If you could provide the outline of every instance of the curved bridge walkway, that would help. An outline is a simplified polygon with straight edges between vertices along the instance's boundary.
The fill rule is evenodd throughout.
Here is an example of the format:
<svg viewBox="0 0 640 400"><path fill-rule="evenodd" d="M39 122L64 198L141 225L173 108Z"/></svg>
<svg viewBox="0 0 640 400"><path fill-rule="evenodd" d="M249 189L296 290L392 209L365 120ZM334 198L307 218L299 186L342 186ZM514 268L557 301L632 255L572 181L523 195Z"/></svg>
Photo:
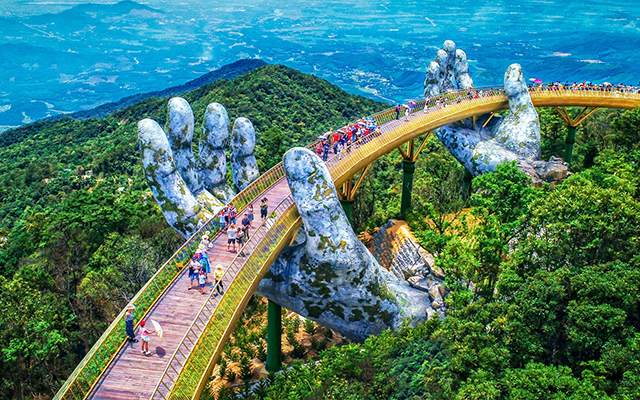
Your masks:
<svg viewBox="0 0 640 400"><path fill-rule="evenodd" d="M57 394L55 399L198 399L225 343L259 282L280 252L294 237L301 223L284 175L282 164L278 164L237 195L233 202L240 211L240 219L247 204L254 203L256 218L248 243L237 253L226 252L226 234L220 233L216 221L210 221L182 246L131 301L138 306L137 324L141 318L158 320L166 334L160 339L152 335L150 344L151 356L141 355L140 343L130 344L124 340L124 309L81 362ZM507 100L501 88L476 88L480 95L477 99L464 91L446 94L447 106L432 105L426 109L422 100L412 115L395 120L395 109L389 109L374 115L380 130L363 141L355 143L346 154L332 157L327 164L338 187L378 158L405 143L449 123L508 108ZM539 90L530 92L535 106L565 106L604 107L630 109L640 106L640 93L632 92L589 90ZM208 252L212 267L219 263L225 267L223 296L215 296L208 284L204 296L197 289L187 290L189 283L185 266L207 229L217 234L212 238L213 246ZM269 213L276 213L264 223L260 223L258 202L265 196L269 201Z"/></svg>

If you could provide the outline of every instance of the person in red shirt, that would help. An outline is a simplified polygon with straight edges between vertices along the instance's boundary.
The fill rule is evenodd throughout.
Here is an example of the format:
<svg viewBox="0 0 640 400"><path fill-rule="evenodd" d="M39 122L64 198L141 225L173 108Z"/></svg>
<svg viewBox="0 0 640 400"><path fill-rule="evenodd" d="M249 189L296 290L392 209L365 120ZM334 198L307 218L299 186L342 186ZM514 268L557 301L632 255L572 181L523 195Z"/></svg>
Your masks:
<svg viewBox="0 0 640 400"><path fill-rule="evenodd" d="M333 144L334 154L337 154L338 152L338 145L340 138L340 134L337 130L333 135Z"/></svg>

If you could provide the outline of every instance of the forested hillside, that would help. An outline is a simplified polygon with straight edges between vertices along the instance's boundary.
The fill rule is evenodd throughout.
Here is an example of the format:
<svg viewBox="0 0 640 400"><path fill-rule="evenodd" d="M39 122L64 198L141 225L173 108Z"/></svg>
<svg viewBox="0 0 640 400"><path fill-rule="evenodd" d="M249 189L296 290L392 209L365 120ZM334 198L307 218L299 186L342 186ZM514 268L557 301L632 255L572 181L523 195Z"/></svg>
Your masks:
<svg viewBox="0 0 640 400"><path fill-rule="evenodd" d="M50 398L84 354L128 300L182 242L182 238L167 225L144 181L137 145L137 120L149 117L164 125L168 98L150 98L103 118L78 121L70 119L35 123L0 135L0 299L0 398ZM202 121L206 105L213 101L225 105L232 120L241 116L250 117L257 130L257 157L260 169L264 171L281 160L282 155L290 146L308 143L319 134L362 116L373 113L387 106L345 92L321 79L281 66L265 66L230 81L219 81L185 94L192 105L197 121Z"/></svg>

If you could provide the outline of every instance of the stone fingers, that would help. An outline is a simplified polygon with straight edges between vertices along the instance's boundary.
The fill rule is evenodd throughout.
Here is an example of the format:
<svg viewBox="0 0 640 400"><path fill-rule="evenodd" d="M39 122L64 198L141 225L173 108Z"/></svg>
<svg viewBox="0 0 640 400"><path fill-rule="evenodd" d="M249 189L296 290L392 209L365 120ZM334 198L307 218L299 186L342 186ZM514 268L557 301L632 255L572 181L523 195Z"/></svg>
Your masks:
<svg viewBox="0 0 640 400"><path fill-rule="evenodd" d="M178 97L169 100L168 139L173 151L173 155L177 169L187 186L199 202L215 213L223 206L223 203L212 195L205 187L198 171L197 164L192 148L192 143L194 131L194 116L191 107L185 99Z"/></svg>
<svg viewBox="0 0 640 400"><path fill-rule="evenodd" d="M175 164L172 150L164 130L154 121L149 118L138 122L138 133L141 149L141 154L145 176L152 192L168 223L185 238L189 237L209 219L214 215L198 202L179 173Z"/></svg>
<svg viewBox="0 0 640 400"><path fill-rule="evenodd" d="M255 130L250 120L243 117L236 119L234 124L231 141L231 156L233 180L235 188L238 192L243 190L252 182L259 177L259 172L256 159L254 155L255 145Z"/></svg>
<svg viewBox="0 0 640 400"><path fill-rule="evenodd" d="M536 110L532 102L520 64L512 64L506 69L504 80L505 91L509 102L509 114L503 120L496 132L495 138L506 148L517 154L519 158L525 159L536 160L540 158L540 149L541 143L539 118Z"/></svg>
<svg viewBox="0 0 640 400"><path fill-rule="evenodd" d="M340 204L330 173L324 163L317 156L307 149L299 148L292 148L285 154L283 163L287 180L308 236L307 249L318 261L330 263L336 260L342 264L336 264L333 268L348 264L353 258L353 253L360 250L359 242Z"/></svg>
<svg viewBox="0 0 640 400"><path fill-rule="evenodd" d="M236 195L227 182L226 176L227 172L227 167L225 147L227 143L229 135L229 118L226 109L220 104L216 103L212 103L207 106L204 118L203 125L203 131L206 138L200 143L199 152L200 162L199 167L200 175L207 190L209 190L213 195L227 203Z"/></svg>
<svg viewBox="0 0 640 400"><path fill-rule="evenodd" d="M443 43L443 48L438 51L435 58L427 68L424 86L424 93L425 97L434 97L449 91L472 88L473 82L468 71L468 64L465 52L456 48L456 44L452 40L448 40Z"/></svg>
<svg viewBox="0 0 640 400"><path fill-rule="evenodd" d="M455 50L456 60L454 69L454 73L457 83L458 89L468 89L473 87L473 82L469 74L468 63L466 53L460 49Z"/></svg>

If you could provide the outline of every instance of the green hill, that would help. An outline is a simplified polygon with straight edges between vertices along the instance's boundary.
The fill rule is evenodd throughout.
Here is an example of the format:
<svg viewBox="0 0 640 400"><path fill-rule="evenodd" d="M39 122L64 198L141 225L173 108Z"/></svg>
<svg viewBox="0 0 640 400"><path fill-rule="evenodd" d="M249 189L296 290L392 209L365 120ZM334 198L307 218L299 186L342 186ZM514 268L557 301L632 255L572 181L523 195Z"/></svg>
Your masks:
<svg viewBox="0 0 640 400"><path fill-rule="evenodd" d="M55 391L114 316L182 241L165 222L148 189L142 173L137 146L137 120L149 117L165 124L167 98L149 98L101 119L74 120L68 119L39 122L0 135L0 297L0 398L23 398L48 397ZM383 109L387 105L349 94L321 79L281 66L264 66L230 81L222 80L204 86L183 95L192 105L197 121L201 121L207 103L217 102L226 106L231 120L242 115L251 119L257 130L257 159L262 172L276 164L290 146L307 144L318 135L360 117Z"/></svg>

